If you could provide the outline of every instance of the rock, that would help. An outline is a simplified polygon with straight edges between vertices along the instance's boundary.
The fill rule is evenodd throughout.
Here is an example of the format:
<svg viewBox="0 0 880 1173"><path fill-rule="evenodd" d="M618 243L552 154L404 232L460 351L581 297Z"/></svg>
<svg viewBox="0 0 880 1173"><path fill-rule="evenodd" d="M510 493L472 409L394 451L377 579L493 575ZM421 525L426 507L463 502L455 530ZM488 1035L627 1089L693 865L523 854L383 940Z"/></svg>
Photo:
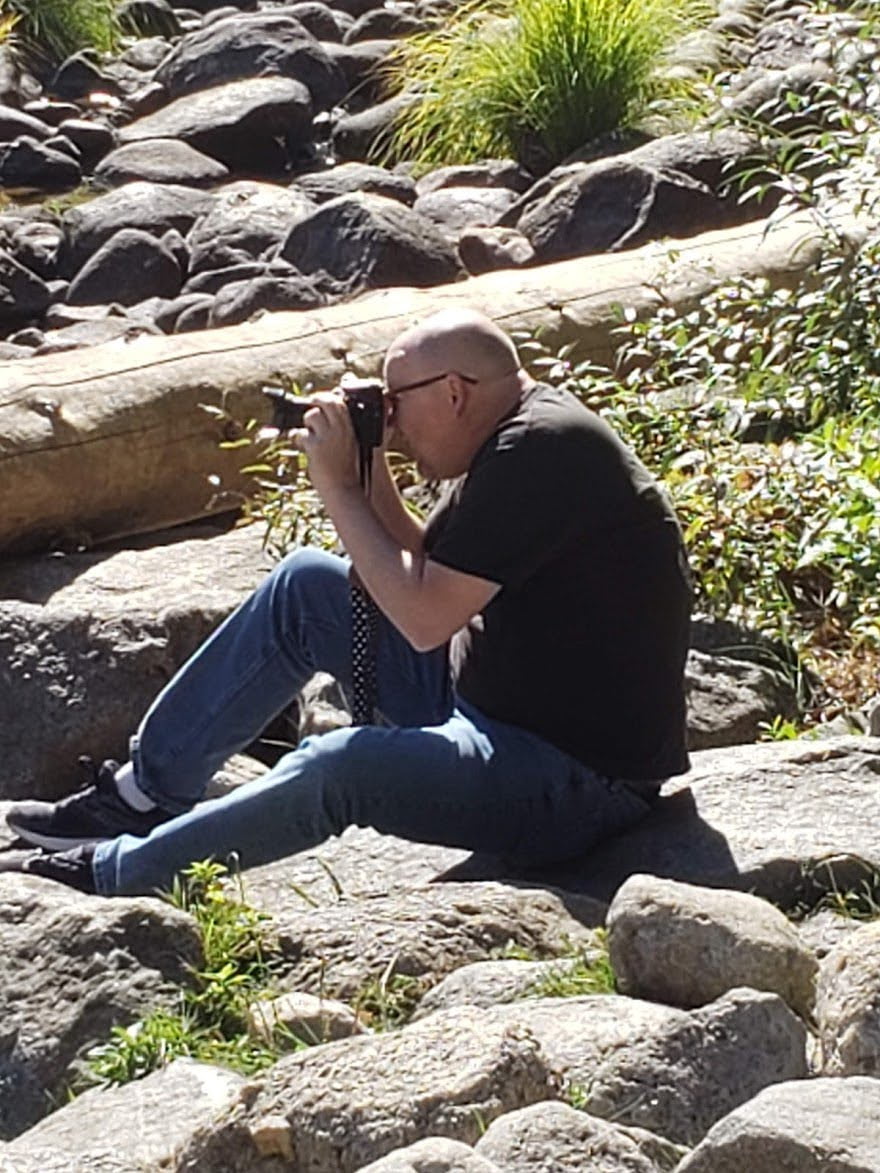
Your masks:
<svg viewBox="0 0 880 1173"><path fill-rule="evenodd" d="M117 18L123 31L133 36L144 38L158 37L169 40L179 37L181 33L181 27L173 8L166 0L122 0L117 10Z"/></svg>
<svg viewBox="0 0 880 1173"><path fill-rule="evenodd" d="M122 145L153 139L177 139L218 160L234 172L249 171L279 173L286 164L286 151L298 149L309 134L312 112L308 91L302 83L283 77L256 77L227 83L189 94L130 124L120 132Z"/></svg>
<svg viewBox="0 0 880 1173"><path fill-rule="evenodd" d="M471 1147L461 1142L441 1137L428 1137L404 1148L398 1149L360 1169L357 1173L502 1173L497 1166L475 1153Z"/></svg>
<svg viewBox="0 0 880 1173"><path fill-rule="evenodd" d="M118 58L119 62L144 73L150 73L156 70L171 50L171 46L168 40L159 35L146 37L136 40L125 49Z"/></svg>
<svg viewBox="0 0 880 1173"><path fill-rule="evenodd" d="M241 1173L275 1165L292 1173L322 1170L349 1173L403 1145L436 1133L473 1144L483 1126L500 1115L551 1095L552 1081L535 1041L516 1028L484 1021L482 1013L471 1009L439 1015L390 1034L350 1039L286 1056L271 1068L251 1109L228 1118L211 1133L203 1132L181 1151L178 1164L207 1173Z"/></svg>
<svg viewBox="0 0 880 1173"><path fill-rule="evenodd" d="M833 950L861 927L863 922L851 916L842 914L820 906L818 910L803 919L797 926L800 939L814 954L820 962Z"/></svg>
<svg viewBox="0 0 880 1173"><path fill-rule="evenodd" d="M182 282L180 266L172 251L153 235L140 229L122 229L107 240L80 270L72 282L67 297L68 305L105 304L112 300L123 305L132 305L151 297L173 298L179 293Z"/></svg>
<svg viewBox="0 0 880 1173"><path fill-rule="evenodd" d="M41 315L49 304L49 292L43 280L19 262L6 251L0 249L0 323L11 323Z"/></svg>
<svg viewBox="0 0 880 1173"><path fill-rule="evenodd" d="M86 321L57 330L48 331L36 352L39 355L58 353L73 349L95 346L110 342L131 342L146 334L159 334L159 330L142 322L136 322L125 315Z"/></svg>
<svg viewBox="0 0 880 1173"><path fill-rule="evenodd" d="M156 316L155 324L166 333L177 332L180 319L189 314L187 321L194 323L186 328L193 329L201 329L207 327L214 298L212 294L195 292L182 294L164 306Z"/></svg>
<svg viewBox="0 0 880 1173"><path fill-rule="evenodd" d="M166 903L151 899L113 901L87 896L45 880L8 873L0 876L0 953L5 961L0 972L0 1003L4 1008L3 1033L0 1042L0 1137L8 1139L31 1126L51 1109L50 1097L57 1098L89 1047L106 1039L113 1025L128 1024L160 1004L172 1004L176 996L171 985L186 982L188 965L198 965L202 956L195 921Z"/></svg>
<svg viewBox="0 0 880 1173"><path fill-rule="evenodd" d="M399 115L414 100L408 95L397 95L382 101L372 104L360 112L344 114L334 122L331 138L333 152L338 161L364 161L370 159L385 144L390 130Z"/></svg>
<svg viewBox="0 0 880 1173"><path fill-rule="evenodd" d="M710 889L637 874L622 884L610 906L607 919L610 959L620 993L686 1008L704 1005L738 985L776 993L807 1021L812 1015L817 962L786 917L769 903L747 893Z"/></svg>
<svg viewBox="0 0 880 1173"><path fill-rule="evenodd" d="M780 1173L784 1170L805 1173L880 1173L880 1080L856 1077L845 1079L818 1079L781 1083L765 1089L717 1123L679 1167L678 1173Z"/></svg>
<svg viewBox="0 0 880 1173"><path fill-rule="evenodd" d="M88 1090L53 1113L0 1152L0 1163L7 1158L17 1173L130 1173L134 1170L168 1168L179 1148L219 1117L235 1110L249 1095L248 1082L235 1072L181 1058L144 1078L122 1086Z"/></svg>
<svg viewBox="0 0 880 1173"><path fill-rule="evenodd" d="M792 683L780 673L758 664L721 655L710 655L691 648L688 656L685 676L688 710L688 742L690 748L696 750L756 742L763 729L777 717L794 718L798 710L796 691Z"/></svg>
<svg viewBox="0 0 880 1173"><path fill-rule="evenodd" d="M352 292L364 289L394 286L430 286L455 280L459 271L454 249L432 223L398 202L378 196L359 193L328 201L290 230L278 254L305 273L325 272Z"/></svg>
<svg viewBox="0 0 880 1173"><path fill-rule="evenodd" d="M312 106L317 110L329 109L344 97L345 81L342 72L319 41L309 33L299 21L285 12L261 12L219 20L183 37L157 71L155 78L165 86L173 99L244 79L267 78L271 75L300 82L309 92Z"/></svg>
<svg viewBox="0 0 880 1173"><path fill-rule="evenodd" d="M416 185L417 192L420 197L445 188L476 188L483 187L508 189L516 193L523 194L533 186L533 177L516 160L502 159L493 159L476 164L447 166L434 169L419 178Z"/></svg>
<svg viewBox="0 0 880 1173"><path fill-rule="evenodd" d="M372 41L386 39L396 39L413 35L426 31L427 25L417 16L401 8L377 7L361 15L347 31L343 39L347 45L360 41Z"/></svg>
<svg viewBox="0 0 880 1173"><path fill-rule="evenodd" d="M822 962L817 989L816 1012L821 1052L821 1072L829 1076L880 1075L880 926L879 920L857 928L835 947Z"/></svg>
<svg viewBox="0 0 880 1173"><path fill-rule="evenodd" d="M370 980L380 977L391 964L393 974L410 981L413 1005L422 991L462 964L484 960L492 950L501 950L512 942L540 956L555 955L574 945L592 943L592 927L601 921L603 909L595 903L536 889L521 889L495 884L467 885L445 884L409 889L405 895L375 895L353 900L346 898L319 908L296 909L288 900L278 907L275 925L285 973L284 986L346 999L354 998Z"/></svg>
<svg viewBox="0 0 880 1173"><path fill-rule="evenodd" d="M115 132L111 127L99 122L76 118L64 120L58 127L59 132L71 140L80 152L83 168L88 171L92 171L94 167L115 145Z"/></svg>
<svg viewBox="0 0 880 1173"><path fill-rule="evenodd" d="M311 199L297 188L286 188L279 185L238 180L217 190L210 208L193 226L186 240L191 252L190 267L191 274L201 274L207 270L219 270L242 264L251 264L278 251L291 227L306 218L316 208ZM259 275L262 269L256 268L239 274L240 278ZM235 278L231 272L221 280L221 285ZM218 285L208 291L217 292ZM207 287L199 285L198 292Z"/></svg>
<svg viewBox="0 0 880 1173"><path fill-rule="evenodd" d="M350 113L362 111L387 97L381 67L397 47L394 40L384 39L376 41L363 41L353 44L326 43L324 47L330 58L343 74L346 89L345 106Z"/></svg>
<svg viewBox="0 0 880 1173"><path fill-rule="evenodd" d="M13 231L10 246L16 260L26 268L47 282L56 274L58 254L63 240L63 233L60 226L50 221L36 220L28 220Z"/></svg>
<svg viewBox="0 0 880 1173"><path fill-rule="evenodd" d="M9 143L23 136L40 141L49 138L53 132L51 126L38 116L8 105L0 105L0 143Z"/></svg>
<svg viewBox="0 0 880 1173"><path fill-rule="evenodd" d="M616 1123L647 1129L678 1144L694 1145L716 1121L768 1085L807 1075L805 1054L806 1032L804 1025L777 996L740 988L691 1013L616 995L529 1000L483 1010L484 1022L515 1024L536 1041L551 1071L585 1111ZM439 1013L424 1021L442 1021L447 1015Z"/></svg>
<svg viewBox="0 0 880 1173"><path fill-rule="evenodd" d="M295 18L310 33L320 41L337 42L346 30L353 22L349 17L338 11L331 5L315 0L299 0L301 2L285 5L285 14Z"/></svg>
<svg viewBox="0 0 880 1173"><path fill-rule="evenodd" d="M292 271L292 275L266 274L243 281L227 284L216 294L209 314L208 326L217 327L237 324L251 320L257 314L276 311L312 309L325 303L325 298L312 279Z"/></svg>
<svg viewBox="0 0 880 1173"><path fill-rule="evenodd" d="M176 139L155 139L132 143L118 148L107 155L95 169L94 180L110 187L141 180L152 182L201 187L210 187L228 178L229 170L224 164Z"/></svg>
<svg viewBox="0 0 880 1173"><path fill-rule="evenodd" d="M67 154L29 136L20 136L13 142L0 149L0 185L6 188L35 190L49 192L64 190L78 185L83 176L79 164Z"/></svg>
<svg viewBox="0 0 880 1173"><path fill-rule="evenodd" d="M412 1017L414 1021L434 1012L464 1005L479 1006L490 1006L509 1002L532 995L538 983L550 976L563 976L578 962L573 958L557 958L549 961L502 960L479 961L459 966L423 995Z"/></svg>
<svg viewBox="0 0 880 1173"><path fill-rule="evenodd" d="M264 571L257 527L223 533L217 525L182 529L150 539L120 549L4 562L0 568L0 711L0 797L55 798L76 788L74 764L78 755L127 758L127 740L151 701L173 672L222 618L256 586Z"/></svg>
<svg viewBox="0 0 880 1173"><path fill-rule="evenodd" d="M52 78L50 89L55 96L75 101L87 98L94 90L118 96L118 88L103 71L97 60L97 55L91 50L85 49L73 54L63 61Z"/></svg>
<svg viewBox="0 0 880 1173"><path fill-rule="evenodd" d="M127 184L68 210L61 219L66 238L60 267L71 277L111 237L122 228L141 229L159 237L172 227L185 235L195 220L212 206L213 198L210 194L182 186L141 181Z"/></svg>
<svg viewBox="0 0 880 1173"><path fill-rule="evenodd" d="M38 99L43 87L21 62L21 56L10 43L0 44L0 103L10 107L17 107Z"/></svg>
<svg viewBox="0 0 880 1173"><path fill-rule="evenodd" d="M683 1149L643 1129L629 1128L608 1122L562 1103L547 1100L505 1115L493 1121L475 1146L476 1154L508 1173L582 1173L672 1173L684 1153Z"/></svg>
<svg viewBox="0 0 880 1173"><path fill-rule="evenodd" d="M293 1036L310 1046L366 1033L367 1029L360 1021L354 1011L343 1002L295 991L255 1003L248 1008L247 1020L249 1032L256 1038L270 1045L279 1033Z"/></svg>
<svg viewBox="0 0 880 1173"><path fill-rule="evenodd" d="M516 199L514 191L499 187L456 187L448 186L419 196L414 205L414 210L435 223L447 234L457 239L460 232L466 228L475 227L494 227Z"/></svg>
<svg viewBox="0 0 880 1173"><path fill-rule="evenodd" d="M527 238L514 229L501 227L472 227L463 230L459 236L457 249L460 261L470 275L477 275L499 269L523 267L534 262L534 250Z"/></svg>
<svg viewBox="0 0 880 1173"><path fill-rule="evenodd" d="M49 128L57 128L65 120L78 118L80 114L79 106L74 103L62 101L48 97L41 97L26 103L23 108L23 112L30 115ZM40 132L28 131L25 133L34 133L37 138L43 137Z"/></svg>
<svg viewBox="0 0 880 1173"><path fill-rule="evenodd" d="M679 172L663 172L650 166L633 164L625 156L572 165L544 197L529 204L514 226L532 242L539 265L580 255L588 255L638 246L647 240L667 236L682 238L720 226L716 196L704 185Z"/></svg>
<svg viewBox="0 0 880 1173"><path fill-rule="evenodd" d="M354 162L340 164L324 171L304 174L297 177L296 186L318 205L339 196L359 192L366 192L397 200L409 206L414 203L416 196L416 187L412 179L381 167Z"/></svg>
<svg viewBox="0 0 880 1173"><path fill-rule="evenodd" d="M595 850L590 857L568 868L542 871L542 882L608 899L630 874L645 873L712 887L728 887L749 891L786 909L814 906L823 891L857 886L864 879L865 867L880 871L880 741L867 737L844 737L820 743L781 742L703 751L693 754L691 773L668 784L650 816L626 835ZM503 874L496 864L475 857L449 874L457 879L473 876L485 878Z"/></svg>

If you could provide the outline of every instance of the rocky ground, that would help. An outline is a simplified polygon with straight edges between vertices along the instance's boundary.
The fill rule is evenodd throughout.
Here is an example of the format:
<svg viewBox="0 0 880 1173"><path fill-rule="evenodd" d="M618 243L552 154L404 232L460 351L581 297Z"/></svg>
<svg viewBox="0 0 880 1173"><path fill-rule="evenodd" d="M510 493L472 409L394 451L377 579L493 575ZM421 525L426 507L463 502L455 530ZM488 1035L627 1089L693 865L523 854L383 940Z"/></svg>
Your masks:
<svg viewBox="0 0 880 1173"><path fill-rule="evenodd" d="M316 851L247 874L246 898L269 915L280 953L276 1002L253 1011L254 1032L270 1017L317 1041L252 1079L186 1059L122 1088L95 1088L66 1103L66 1091L90 1049L159 1006L171 1006L202 950L192 917L159 900L90 898L34 878L0 874L0 1172L28 1173L624 1173L880 1173L880 921L841 916L842 893L857 891L862 913L875 912L880 870L880 737L868 735L756 744L764 726L796 706L791 676L755 634L696 620L688 669L691 773L669 785L650 820L593 856L554 874L510 876L493 860L353 830ZM453 281L461 274L606 251L683 230L696 233L748 214L717 194L722 164L745 149L742 137L699 129L535 177L506 160L421 177L367 162L368 146L393 111L370 71L402 32L436 20L438 4L380 5L370 0L171 8L162 0L128 0L132 34L115 61L73 60L43 83L0 60L0 181L15 199L0 215L0 282L12 292L0 305L0 356L15 360L144 332L193 330L242 321L255 312L323 304L375 287ZM87 552L5 559L0 565L0 814L14 797L67 793L77 753L123 757L127 736L161 683L266 571L258 533L211 522ZM682 46L677 67L725 59L740 73L731 98L750 109L775 88L822 72L824 27L802 5L723 4L708 36ZM596 956L606 932L617 992L566 997L534 993L537 977L565 975L574 947ZM409 982L418 1000L408 1024L386 1031L357 1010L363 987L391 971ZM268 733L281 738L343 720L331 682L317 681L309 699ZM65 210L44 200L86 180L105 194ZM217 790L241 784L264 766L243 756L216 780ZM880 717L870 704L846 726L880 734Z"/></svg>

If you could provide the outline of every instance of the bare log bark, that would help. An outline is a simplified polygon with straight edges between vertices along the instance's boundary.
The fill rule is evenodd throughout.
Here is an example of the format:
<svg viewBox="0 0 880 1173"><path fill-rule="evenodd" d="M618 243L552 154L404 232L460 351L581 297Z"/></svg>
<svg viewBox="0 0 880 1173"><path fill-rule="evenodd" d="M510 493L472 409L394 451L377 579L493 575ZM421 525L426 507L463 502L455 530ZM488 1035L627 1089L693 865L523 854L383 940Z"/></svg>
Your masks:
<svg viewBox="0 0 880 1173"><path fill-rule="evenodd" d="M234 507L251 484L239 471L254 454L220 450L224 426L202 409L203 403L226 408L236 419L269 419L259 387L283 374L301 384L330 387L347 368L362 374L376 374L389 341L413 321L445 306L468 306L484 311L507 330L536 332L553 347L577 340L598 360L611 358L618 305L644 313L664 301L684 306L735 274L763 274L780 283L795 283L824 247L820 234L809 220L790 220L766 234L761 223L618 254L585 257L534 269L495 272L440 288L383 290L314 312L278 312L241 326L168 337L151 336L5 364L0 374L0 553L95 544L109 539L150 531ZM220 478L219 493L208 477Z"/></svg>

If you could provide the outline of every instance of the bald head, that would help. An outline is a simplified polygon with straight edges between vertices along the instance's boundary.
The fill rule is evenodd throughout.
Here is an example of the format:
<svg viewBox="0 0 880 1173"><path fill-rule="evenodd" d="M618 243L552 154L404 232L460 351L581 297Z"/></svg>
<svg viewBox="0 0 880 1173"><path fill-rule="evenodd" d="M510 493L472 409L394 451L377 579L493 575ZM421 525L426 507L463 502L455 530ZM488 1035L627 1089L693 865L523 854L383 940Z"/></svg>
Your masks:
<svg viewBox="0 0 880 1173"><path fill-rule="evenodd" d="M449 309L434 314L418 325L406 331L393 342L386 357L386 369L391 364L417 367L426 374L442 372L451 369L487 382L518 374L520 366L516 349L511 339L490 319L477 311L464 309Z"/></svg>

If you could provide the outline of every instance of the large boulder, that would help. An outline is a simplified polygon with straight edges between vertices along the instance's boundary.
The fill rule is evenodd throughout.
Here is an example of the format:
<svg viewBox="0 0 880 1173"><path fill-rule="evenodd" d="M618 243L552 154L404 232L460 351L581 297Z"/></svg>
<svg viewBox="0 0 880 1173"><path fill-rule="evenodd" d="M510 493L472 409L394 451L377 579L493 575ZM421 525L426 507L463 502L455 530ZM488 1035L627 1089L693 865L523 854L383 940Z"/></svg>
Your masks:
<svg viewBox="0 0 880 1173"><path fill-rule="evenodd" d="M32 271L23 265L5 250L0 250L0 324L11 323L24 319L41 316L51 300L49 291L44 281Z"/></svg>
<svg viewBox="0 0 880 1173"><path fill-rule="evenodd" d="M77 186L82 178L82 171L78 162L64 151L24 134L11 143L0 146L0 186L11 189L22 189L49 192L60 191Z"/></svg>
<svg viewBox="0 0 880 1173"><path fill-rule="evenodd" d="M880 1080L861 1077L843 1079L824 1078L782 1083L765 1089L717 1123L679 1168L677 1173L783 1173L880 1173Z"/></svg>
<svg viewBox="0 0 880 1173"><path fill-rule="evenodd" d="M292 228L278 254L305 273L324 272L352 292L364 289L397 286L431 286L455 280L461 273L454 248L435 225L398 201L374 195L360 193L331 200Z"/></svg>
<svg viewBox="0 0 880 1173"><path fill-rule="evenodd" d="M112 151L104 157L95 170L94 178L97 183L108 186L118 186L125 183L139 181L200 187L210 187L228 178L229 170L224 164L177 139L151 139L127 144Z"/></svg>
<svg viewBox="0 0 880 1173"><path fill-rule="evenodd" d="M693 649L688 654L685 676L688 714L688 745L693 750L709 749L720 746L751 743L759 739L761 732L778 717L793 718L797 715L797 695L792 682L780 673L760 664L717 653L708 653Z"/></svg>
<svg viewBox="0 0 880 1173"><path fill-rule="evenodd" d="M273 76L243 79L200 90L174 101L128 125L120 134L122 145L153 139L177 139L218 160L235 172L279 173L284 169L288 151L299 149L310 132L312 109L308 90L302 83L287 77Z"/></svg>
<svg viewBox="0 0 880 1173"><path fill-rule="evenodd" d="M821 1067L823 1074L830 1076L868 1075L880 1078L880 920L863 925L847 935L823 960L819 976L816 1007L821 1053Z"/></svg>
<svg viewBox="0 0 880 1173"><path fill-rule="evenodd" d="M277 251L292 226L306 218L315 208L313 201L298 188L242 180L215 190L212 206L193 226L188 235L187 241L190 251L190 272L195 274L261 260Z"/></svg>
<svg viewBox="0 0 880 1173"><path fill-rule="evenodd" d="M160 239L140 229L122 229L105 242L80 270L72 282L67 293L67 304L72 305L98 305L113 302L129 306L153 297L174 298L181 289L182 275L178 261L171 249Z"/></svg>
<svg viewBox="0 0 880 1173"><path fill-rule="evenodd" d="M344 75L321 44L296 18L285 12L262 12L215 20L182 38L173 51L162 63L155 76L173 98L240 80L276 76L301 82L308 90L315 110L328 109L340 101L347 89Z"/></svg>
<svg viewBox="0 0 880 1173"><path fill-rule="evenodd" d="M255 529L218 533L216 526L167 535L163 545L153 540L153 549L135 548L3 563L0 575L0 797L57 797L76 788L76 756L127 758L127 739L151 701L179 665L219 621L256 586L264 572L260 536Z"/></svg>
<svg viewBox="0 0 880 1173"><path fill-rule="evenodd" d="M87 896L45 880L12 874L0 875L0 1005L4 1014L0 1041L0 1139L16 1136L46 1114L65 1088L90 1047L105 1041L114 1025L127 1025L159 1005L173 1006L178 986L187 980L187 967L201 963L201 948L194 920L164 902L148 899L113 901Z"/></svg>
<svg viewBox="0 0 880 1173"><path fill-rule="evenodd" d="M609 954L619 992L686 1008L703 1005L738 985L774 992L806 1020L812 1017L817 961L800 939L794 926L772 905L748 893L711 889L643 875L631 877L617 892L607 914Z"/></svg>

